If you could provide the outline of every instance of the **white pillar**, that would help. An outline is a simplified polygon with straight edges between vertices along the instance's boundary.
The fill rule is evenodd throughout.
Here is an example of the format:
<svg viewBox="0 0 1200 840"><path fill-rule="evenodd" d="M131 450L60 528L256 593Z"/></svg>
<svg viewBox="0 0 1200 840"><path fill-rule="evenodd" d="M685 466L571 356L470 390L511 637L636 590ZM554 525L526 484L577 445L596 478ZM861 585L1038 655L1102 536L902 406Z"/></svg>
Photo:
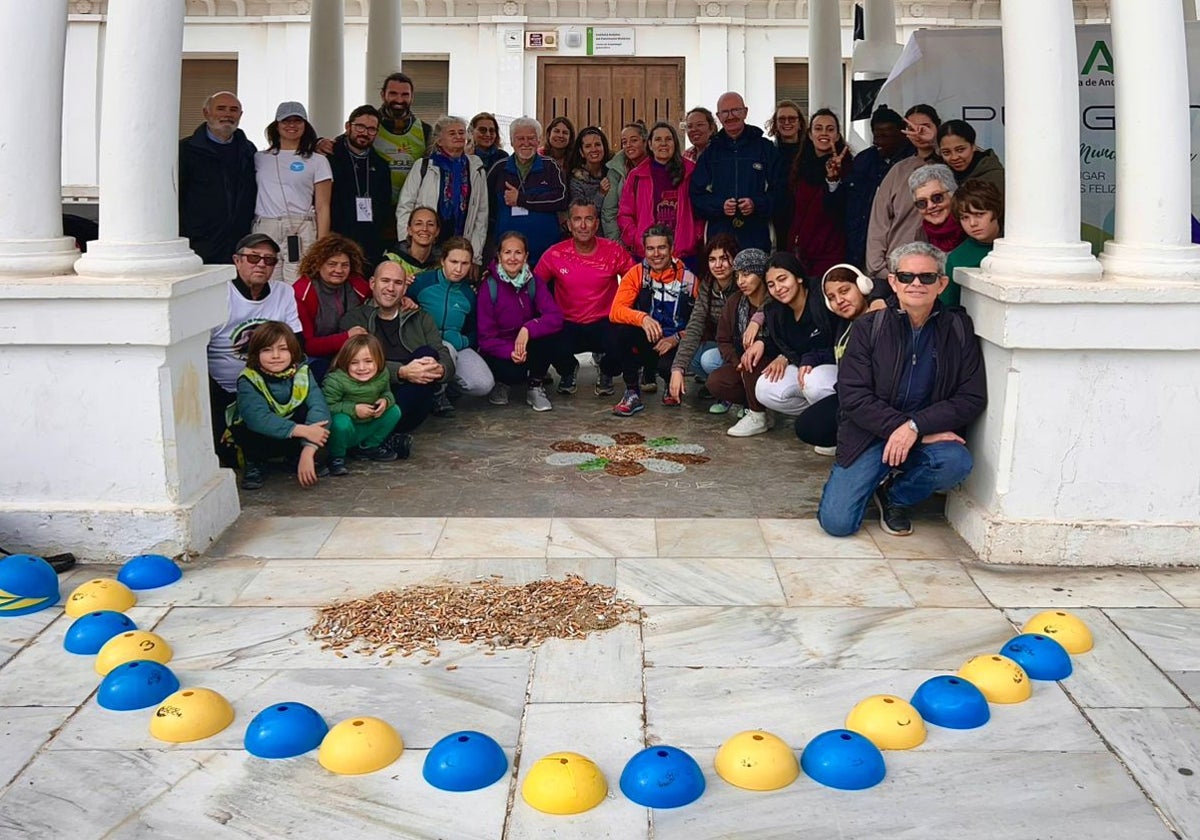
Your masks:
<svg viewBox="0 0 1200 840"><path fill-rule="evenodd" d="M0 275L59 275L69 273L78 255L73 240L62 235L61 172L62 130L61 126L67 10L66 4L50 2L29 4L7 1L0 3L0 84L7 106L0 110Z"/></svg>
<svg viewBox="0 0 1200 840"><path fill-rule="evenodd" d="M831 108L838 116L840 122L844 112L844 90L842 78L841 31L839 0L809 0L809 116L820 108Z"/></svg>
<svg viewBox="0 0 1200 840"><path fill-rule="evenodd" d="M340 134L345 121L346 113L343 108L344 68L344 0L312 0L310 17L308 79L308 109L310 120L320 136L331 137Z"/></svg>
<svg viewBox="0 0 1200 840"><path fill-rule="evenodd" d="M1159 279L1200 279L1200 248L1191 244L1190 105L1182 7L1174 0L1112 0L1110 7L1115 83L1117 180L1115 240L1106 243L1102 259L1106 272L1115 277L1139 277ZM1154 128L1147 136L1147 125Z"/></svg>
<svg viewBox="0 0 1200 840"><path fill-rule="evenodd" d="M983 265L986 272L1012 278L1031 277L1042 279L1099 279L1101 268L1080 236L1079 122L1062 116L1079 113L1077 53L1072 5L1064 0L1007 0L1001 5L1006 119L1006 158L1005 233ZM1024 127L1054 125L1054 131L1031 132Z"/></svg>
<svg viewBox="0 0 1200 840"><path fill-rule="evenodd" d="M177 187L178 140L174 126L179 111L184 8L183 0L111 0L108 9L104 49L98 178L101 199L99 213L100 237L76 263L76 272L89 276L168 276L192 273L201 267L200 259L190 250L187 240L179 237Z"/></svg>
<svg viewBox="0 0 1200 840"><path fill-rule="evenodd" d="M402 61L401 31L402 27L401 0L373 0L369 3L366 62L363 102L378 103L383 80L389 75L401 69Z"/></svg>

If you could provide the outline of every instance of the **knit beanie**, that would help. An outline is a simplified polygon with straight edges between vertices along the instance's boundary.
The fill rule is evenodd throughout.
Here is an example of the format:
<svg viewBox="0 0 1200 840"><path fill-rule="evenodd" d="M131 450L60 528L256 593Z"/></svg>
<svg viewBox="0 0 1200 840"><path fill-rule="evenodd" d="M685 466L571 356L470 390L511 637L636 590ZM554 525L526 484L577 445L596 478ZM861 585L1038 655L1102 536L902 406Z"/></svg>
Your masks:
<svg viewBox="0 0 1200 840"><path fill-rule="evenodd" d="M738 252L733 261L734 271L753 274L763 277L766 272L768 257L764 251L754 248L750 248Z"/></svg>

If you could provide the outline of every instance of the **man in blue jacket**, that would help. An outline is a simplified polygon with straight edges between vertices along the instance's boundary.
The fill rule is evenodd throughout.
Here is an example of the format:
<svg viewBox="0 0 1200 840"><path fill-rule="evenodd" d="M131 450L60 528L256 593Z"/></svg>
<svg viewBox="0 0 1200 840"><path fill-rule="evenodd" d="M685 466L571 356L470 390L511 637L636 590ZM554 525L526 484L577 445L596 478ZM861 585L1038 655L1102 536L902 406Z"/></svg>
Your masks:
<svg viewBox="0 0 1200 840"><path fill-rule="evenodd" d="M690 183L690 196L694 212L708 223L707 238L722 232L732 233L742 249L757 248L768 253L772 251L770 227L776 199L786 172L782 174L778 150L759 128L745 123L748 110L740 93L727 92L718 99L716 115L724 127L712 139L697 161Z"/></svg>
<svg viewBox="0 0 1200 840"><path fill-rule="evenodd" d="M962 434L984 411L988 397L982 353L969 316L959 307L944 307L937 299L949 282L945 272L945 254L928 243L918 242L899 247L889 255L889 282L899 304L869 313L855 322L838 371L837 389L840 402L836 462L823 490L817 517L823 529L833 536L848 536L859 530L871 497L875 498L884 532L904 537L913 531L907 508L964 481L974 465Z"/></svg>

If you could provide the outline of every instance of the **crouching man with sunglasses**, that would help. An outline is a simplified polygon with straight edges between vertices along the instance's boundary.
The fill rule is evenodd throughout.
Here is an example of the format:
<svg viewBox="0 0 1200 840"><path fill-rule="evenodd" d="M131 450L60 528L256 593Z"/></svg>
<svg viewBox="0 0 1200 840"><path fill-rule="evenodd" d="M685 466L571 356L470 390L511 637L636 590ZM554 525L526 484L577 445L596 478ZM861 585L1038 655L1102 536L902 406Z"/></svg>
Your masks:
<svg viewBox="0 0 1200 840"><path fill-rule="evenodd" d="M959 307L945 307L936 299L950 281L945 274L945 253L928 243L918 242L897 248L889 256L889 282L898 302L868 314L855 324L839 368L837 389L840 401L836 462L823 490L817 517L823 529L833 536L849 536L860 528L868 505L874 496L884 532L903 537L913 532L908 510L934 493L955 487L969 475L973 463L962 433L986 408L986 377L980 348L970 317Z"/></svg>

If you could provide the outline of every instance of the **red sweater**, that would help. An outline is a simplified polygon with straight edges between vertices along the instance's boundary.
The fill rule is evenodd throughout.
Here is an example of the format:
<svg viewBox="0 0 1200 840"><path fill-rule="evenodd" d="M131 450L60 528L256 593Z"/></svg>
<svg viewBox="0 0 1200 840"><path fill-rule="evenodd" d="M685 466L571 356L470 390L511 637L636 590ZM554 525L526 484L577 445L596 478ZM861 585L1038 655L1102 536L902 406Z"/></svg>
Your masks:
<svg viewBox="0 0 1200 840"><path fill-rule="evenodd" d="M313 357L332 357L339 351L348 338L348 333L343 331L321 336L317 336L315 327L319 304L319 297L313 281L307 276L303 276L294 283L293 289L297 304L299 318L303 327L306 355ZM370 285L361 275L351 275L346 282L347 290L347 309L353 309L361 305L371 297ZM338 320L346 313L340 312Z"/></svg>

